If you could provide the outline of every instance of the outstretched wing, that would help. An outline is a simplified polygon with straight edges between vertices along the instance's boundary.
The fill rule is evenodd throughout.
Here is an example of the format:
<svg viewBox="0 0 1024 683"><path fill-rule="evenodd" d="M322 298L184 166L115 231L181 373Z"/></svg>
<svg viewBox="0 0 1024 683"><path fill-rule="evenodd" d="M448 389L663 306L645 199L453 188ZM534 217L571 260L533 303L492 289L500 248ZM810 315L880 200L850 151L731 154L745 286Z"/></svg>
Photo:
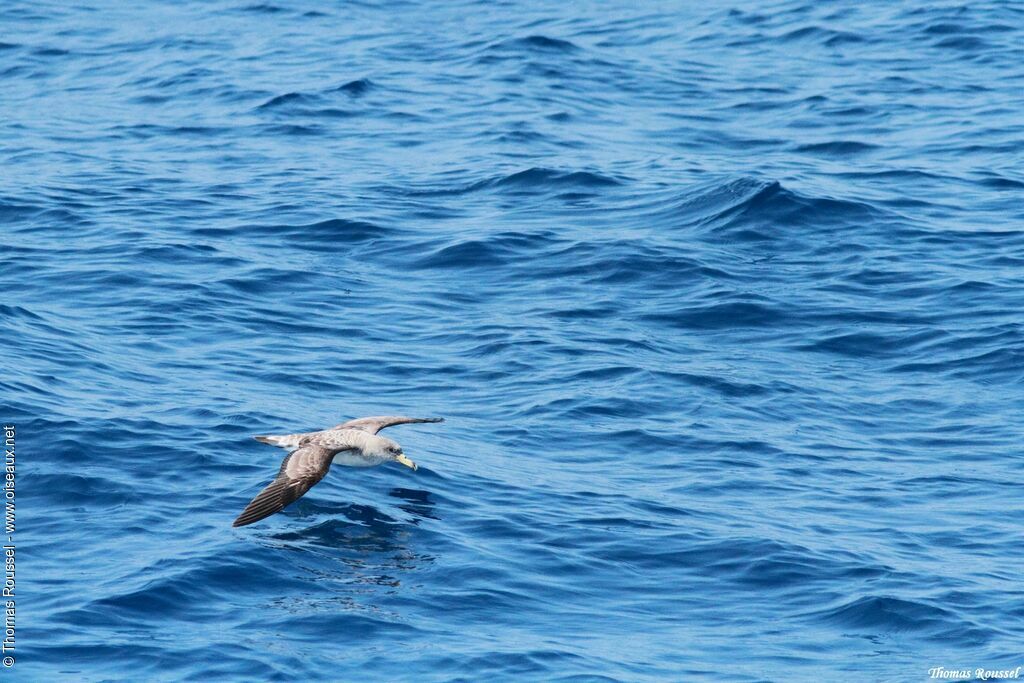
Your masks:
<svg viewBox="0 0 1024 683"><path fill-rule="evenodd" d="M280 511L303 495L324 477L328 471L336 450L331 450L315 444L307 444L289 454L283 461L277 477L252 500L233 523L234 527L244 526L261 520Z"/></svg>
<svg viewBox="0 0 1024 683"><path fill-rule="evenodd" d="M332 428L333 430L344 429L358 429L372 434L376 434L381 430L394 425L413 423L434 423L443 422L445 418L416 418L397 416L377 416L356 419L340 424Z"/></svg>

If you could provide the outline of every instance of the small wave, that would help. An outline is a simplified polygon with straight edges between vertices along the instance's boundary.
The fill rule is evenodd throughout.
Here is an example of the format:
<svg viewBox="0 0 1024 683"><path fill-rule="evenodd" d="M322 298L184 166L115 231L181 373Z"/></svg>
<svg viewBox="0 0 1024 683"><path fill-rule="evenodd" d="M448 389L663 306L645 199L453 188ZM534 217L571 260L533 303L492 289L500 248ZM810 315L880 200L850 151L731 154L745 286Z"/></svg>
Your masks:
<svg viewBox="0 0 1024 683"><path fill-rule="evenodd" d="M491 182L494 187L514 187L518 188L549 187L556 186L560 188L568 187L591 188L615 186L622 184L618 180L598 173L583 171L562 172L550 169L535 167L503 177Z"/></svg>
<svg viewBox="0 0 1024 683"><path fill-rule="evenodd" d="M291 245L311 247L342 246L386 237L394 233L391 229L369 222L346 219L330 219L313 223L300 225L274 224L256 225L228 231L216 230L212 234L232 234L237 232L284 240ZM202 234L210 234L210 231L198 231Z"/></svg>
<svg viewBox="0 0 1024 683"><path fill-rule="evenodd" d="M357 614L343 612L303 610L300 614L283 618L274 627L289 633L289 639L298 642L305 642L319 646L323 641L323 633L348 633L348 643L353 644L377 641L381 639L399 642L404 638L413 638L420 634L420 629L397 620L385 618L382 612Z"/></svg>
<svg viewBox="0 0 1024 683"><path fill-rule="evenodd" d="M529 50L533 50L553 52L573 52L579 49L575 44L570 41L541 35L532 35L522 38L520 38L501 43L502 47L524 48Z"/></svg>
<svg viewBox="0 0 1024 683"><path fill-rule="evenodd" d="M382 238L392 234L392 230L370 222L342 219L331 219L296 228L298 233L304 235L311 235L319 237L336 238L350 242Z"/></svg>
<svg viewBox="0 0 1024 683"><path fill-rule="evenodd" d="M163 79L156 81L153 86L162 90L173 89L179 86L186 85L210 79L217 76L217 71L203 67L196 67Z"/></svg>
<svg viewBox="0 0 1024 683"><path fill-rule="evenodd" d="M825 352L857 358L877 358L894 357L911 352L914 348L945 336L942 332L928 331L912 333L899 331L887 334L881 333L857 332L843 333L829 337L801 347L809 351Z"/></svg>
<svg viewBox="0 0 1024 683"><path fill-rule="evenodd" d="M591 171L577 171L559 170L541 167L533 167L528 169L466 184L461 186L451 186L437 189L417 188L407 190L407 194L424 196L437 195L461 195L488 190L500 190L518 192L531 192L541 193L547 191L565 193L572 190L589 191L621 185L625 182L611 176ZM580 196L590 196L581 192Z"/></svg>
<svg viewBox="0 0 1024 683"><path fill-rule="evenodd" d="M365 94L376 87L372 81L366 78L350 81L334 89L335 91L346 93L354 97L361 96Z"/></svg>
<svg viewBox="0 0 1024 683"><path fill-rule="evenodd" d="M777 39L784 42L810 41L823 43L828 46L833 46L850 43L860 43L865 41L864 37L855 33L844 31L839 31L818 26L806 26L787 32Z"/></svg>
<svg viewBox="0 0 1024 683"><path fill-rule="evenodd" d="M297 111L298 114L316 118L339 119L343 119L355 117L361 114L357 111L344 109L333 107L325 107L327 108L303 110Z"/></svg>
<svg viewBox="0 0 1024 683"><path fill-rule="evenodd" d="M929 25L924 28L924 33L932 35L975 34L993 34L1011 32L1016 29L1009 25L1000 23L980 24L974 24L952 23L945 21L941 21Z"/></svg>
<svg viewBox="0 0 1024 683"><path fill-rule="evenodd" d="M800 145L796 147L796 151L800 152L818 154L840 157L846 157L860 154L879 148L874 144L855 141L833 141L831 142L817 143Z"/></svg>
<svg viewBox="0 0 1024 683"><path fill-rule="evenodd" d="M291 92L273 97L257 107L258 110L274 109L285 106L292 106L298 104L311 104L317 101L316 97L306 94L298 92Z"/></svg>
<svg viewBox="0 0 1024 683"><path fill-rule="evenodd" d="M238 11L250 13L271 15L289 11L284 8L276 5L265 3L259 3L245 6L238 9Z"/></svg>
<svg viewBox="0 0 1024 683"><path fill-rule="evenodd" d="M980 181L985 186L998 189L1017 190L1024 189L1024 181L1012 179L992 173L987 177Z"/></svg>
<svg viewBox="0 0 1024 683"><path fill-rule="evenodd" d="M781 324L792 317L791 313L783 308L763 303L745 302L729 302L698 306L687 306L672 312L648 314L642 317L646 320L681 329L706 330L767 327Z"/></svg>
<svg viewBox="0 0 1024 683"><path fill-rule="evenodd" d="M964 29L963 25L946 22L937 22L924 28L924 33L935 35L948 35L961 33Z"/></svg>
<svg viewBox="0 0 1024 683"><path fill-rule="evenodd" d="M976 52L982 51L988 47L988 43L983 39L976 36L959 36L945 38L936 42L935 47L940 48Z"/></svg>
<svg viewBox="0 0 1024 683"><path fill-rule="evenodd" d="M418 261L416 265L422 268L483 268L497 266L505 263L507 254L498 245L485 241L471 240L440 249Z"/></svg>
<svg viewBox="0 0 1024 683"><path fill-rule="evenodd" d="M37 56L49 57L62 56L66 56L70 54L69 50L57 48L41 48L33 50L33 54Z"/></svg>
<svg viewBox="0 0 1024 683"><path fill-rule="evenodd" d="M136 487L122 483L100 475L87 475L60 473L56 474L39 474L31 476L32 486L38 486L40 491L61 491L60 504L80 506L97 513L126 505L138 505L144 503L145 497Z"/></svg>
<svg viewBox="0 0 1024 683"><path fill-rule="evenodd" d="M279 135L301 137L321 136L326 134L327 132L323 127L315 125L283 124L273 124L261 127L260 130L268 135Z"/></svg>
<svg viewBox="0 0 1024 683"><path fill-rule="evenodd" d="M1024 351L1018 339L1015 346L1006 346L969 354L958 349L956 354L949 354L934 360L919 360L893 365L891 372L922 373L936 374L953 378L972 379L991 382L997 380L1018 383L1024 379ZM1009 343L1007 339L1002 342Z"/></svg>
<svg viewBox="0 0 1024 683"><path fill-rule="evenodd" d="M21 306L15 305L0 304L0 315L9 320L14 319L22 319L38 321L44 320L40 316Z"/></svg>
<svg viewBox="0 0 1024 683"><path fill-rule="evenodd" d="M747 241L761 241L789 235L794 237L805 236L803 232L793 232L797 227L819 231L833 230L838 226L867 223L883 216L883 212L868 203L800 194L783 187L779 182L750 179L739 179L690 195L675 205L675 209L685 214L690 222L696 223L715 233L731 233L735 238Z"/></svg>
<svg viewBox="0 0 1024 683"><path fill-rule="evenodd" d="M845 628L871 633L888 634L911 633L946 643L957 643L962 647L982 645L991 638L989 630L959 617L951 610L938 607L923 602L888 596L869 595L855 599L839 606L819 611L810 615L821 621Z"/></svg>
<svg viewBox="0 0 1024 683"><path fill-rule="evenodd" d="M681 372L661 371L656 374L672 381L677 381L692 386L710 389L728 397L737 397L756 396L771 393L779 387L772 387L730 379L720 376L705 374Z"/></svg>
<svg viewBox="0 0 1024 683"><path fill-rule="evenodd" d="M22 204L11 202L7 202L0 200L0 218L10 221L15 221L24 219L41 213L43 209L37 206L26 204Z"/></svg>

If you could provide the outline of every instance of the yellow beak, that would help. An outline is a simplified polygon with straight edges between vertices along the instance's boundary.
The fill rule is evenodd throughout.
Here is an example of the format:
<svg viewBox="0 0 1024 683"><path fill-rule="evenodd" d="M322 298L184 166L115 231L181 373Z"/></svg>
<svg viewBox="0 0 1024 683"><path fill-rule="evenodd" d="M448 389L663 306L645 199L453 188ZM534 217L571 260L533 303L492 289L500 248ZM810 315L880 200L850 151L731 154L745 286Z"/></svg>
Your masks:
<svg viewBox="0 0 1024 683"><path fill-rule="evenodd" d="M401 454L402 455L397 456L396 461L410 468L414 471L418 469L417 465L405 455Z"/></svg>

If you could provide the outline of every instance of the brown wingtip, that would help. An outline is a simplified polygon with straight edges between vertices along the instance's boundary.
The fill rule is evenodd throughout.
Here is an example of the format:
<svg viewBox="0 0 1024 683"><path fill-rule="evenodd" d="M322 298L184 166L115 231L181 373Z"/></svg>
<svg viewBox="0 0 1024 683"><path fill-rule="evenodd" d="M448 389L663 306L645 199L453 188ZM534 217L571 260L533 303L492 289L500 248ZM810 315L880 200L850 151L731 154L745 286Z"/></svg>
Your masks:
<svg viewBox="0 0 1024 683"><path fill-rule="evenodd" d="M275 513L271 512L264 514L254 514L247 508L232 522L232 527L240 527L252 524L263 519Z"/></svg>
<svg viewBox="0 0 1024 683"><path fill-rule="evenodd" d="M258 515L260 514L254 514L250 505L246 507L232 523L232 527L240 527L252 524L263 519L270 514Z"/></svg>
<svg viewBox="0 0 1024 683"><path fill-rule="evenodd" d="M279 506L270 507L253 505L256 501L254 500L252 504L251 502L234 521L231 527L239 527L249 525L262 520L280 511L283 507Z"/></svg>

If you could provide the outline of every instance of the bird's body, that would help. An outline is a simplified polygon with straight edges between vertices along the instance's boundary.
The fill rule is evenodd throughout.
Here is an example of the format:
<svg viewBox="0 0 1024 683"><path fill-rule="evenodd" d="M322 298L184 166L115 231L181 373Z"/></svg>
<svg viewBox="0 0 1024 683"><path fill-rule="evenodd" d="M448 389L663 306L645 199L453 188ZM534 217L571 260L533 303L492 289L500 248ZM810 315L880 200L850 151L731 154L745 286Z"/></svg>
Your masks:
<svg viewBox="0 0 1024 683"><path fill-rule="evenodd" d="M397 443L377 434L381 429L398 424L442 422L443 418L413 418L393 416L381 416L355 419L325 430L285 435L255 436L258 441L287 449L289 454L282 463L276 478L254 498L234 522L232 526L242 526L256 522L279 511L299 498L326 475L332 463L350 467L368 467L391 461L398 462L414 470L418 467L406 457Z"/></svg>

